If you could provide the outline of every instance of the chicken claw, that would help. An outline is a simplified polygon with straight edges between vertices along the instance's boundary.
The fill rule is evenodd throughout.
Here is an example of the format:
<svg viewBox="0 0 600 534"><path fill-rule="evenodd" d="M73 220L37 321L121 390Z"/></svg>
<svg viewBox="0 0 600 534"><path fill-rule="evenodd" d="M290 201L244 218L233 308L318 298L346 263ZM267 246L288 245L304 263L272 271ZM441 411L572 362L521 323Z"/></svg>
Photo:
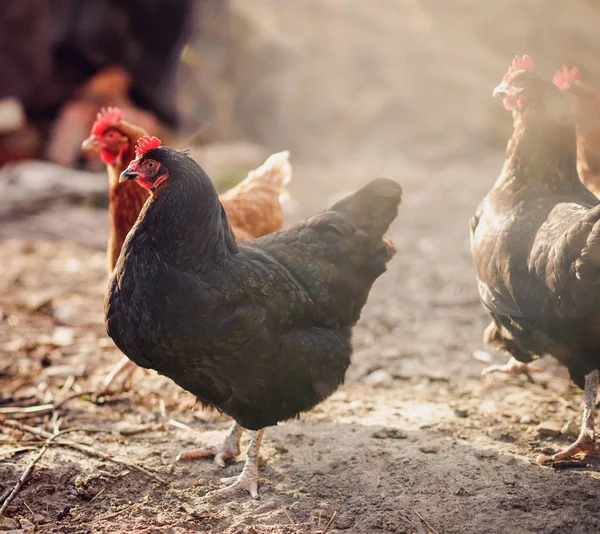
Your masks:
<svg viewBox="0 0 600 534"><path fill-rule="evenodd" d="M595 370L585 376L585 404L580 434L575 442L565 450L552 456L540 455L536 458L536 462L541 465L549 465L572 457L580 453L593 454L597 451L596 438L596 434L594 426L595 407L598 389L599 371Z"/></svg>
<svg viewBox="0 0 600 534"><path fill-rule="evenodd" d="M232 483L229 486L207 493L206 498L231 496L241 490L247 491L253 499L259 499L258 484L258 473L259 451L262 440L264 429L252 432L250 443L247 450L247 458L240 476L234 477L220 478L221 483Z"/></svg>
<svg viewBox="0 0 600 534"><path fill-rule="evenodd" d="M534 383L534 381L531 375L532 372L537 372L540 370L530 368L528 364L520 362L513 357L512 356L507 363L503 365L494 365L487 367L481 371L481 376L499 372L515 376L517 375L524 374L529 382Z"/></svg>
<svg viewBox="0 0 600 534"><path fill-rule="evenodd" d="M240 440L244 429L238 424L235 421L229 433L222 443L217 445L180 453L176 461L193 459L197 458L214 457L214 462L222 468L226 467L226 461L237 457L240 453Z"/></svg>

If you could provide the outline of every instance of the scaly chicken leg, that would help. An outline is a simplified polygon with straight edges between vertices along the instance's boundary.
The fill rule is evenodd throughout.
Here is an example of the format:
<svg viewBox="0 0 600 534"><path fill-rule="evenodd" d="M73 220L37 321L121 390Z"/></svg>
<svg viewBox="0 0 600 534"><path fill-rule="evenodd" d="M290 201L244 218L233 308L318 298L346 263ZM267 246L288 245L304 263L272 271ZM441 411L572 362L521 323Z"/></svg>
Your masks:
<svg viewBox="0 0 600 534"><path fill-rule="evenodd" d="M503 365L494 365L487 367L481 371L481 376L498 372L516 376L521 374L525 375L529 382L534 383L534 381L531 375L532 370L528 364L519 361L512 356L507 363Z"/></svg>
<svg viewBox="0 0 600 534"><path fill-rule="evenodd" d="M595 453L597 449L596 440L596 433L594 427L595 408L598 390L599 374L599 370L595 370L585 376L585 405L582 420L581 430L578 438L572 445L563 451L551 456L539 455L536 460L538 464L543 465L551 464L574 456L580 453L591 454Z"/></svg>
<svg viewBox="0 0 600 534"><path fill-rule="evenodd" d="M207 497L220 497L230 495L240 490L246 490L253 499L259 499L258 486L258 473L259 451L265 429L261 429L257 431L252 431L250 442L247 449L247 458L241 474L236 477L221 478L221 483L233 483L224 488L207 493Z"/></svg>
<svg viewBox="0 0 600 534"><path fill-rule="evenodd" d="M217 445L180 453L177 458L177 461L214 456L214 462L221 467L225 467L227 460L236 458L240 453L240 441L244 428L240 426L237 422L234 422L227 436L221 444Z"/></svg>

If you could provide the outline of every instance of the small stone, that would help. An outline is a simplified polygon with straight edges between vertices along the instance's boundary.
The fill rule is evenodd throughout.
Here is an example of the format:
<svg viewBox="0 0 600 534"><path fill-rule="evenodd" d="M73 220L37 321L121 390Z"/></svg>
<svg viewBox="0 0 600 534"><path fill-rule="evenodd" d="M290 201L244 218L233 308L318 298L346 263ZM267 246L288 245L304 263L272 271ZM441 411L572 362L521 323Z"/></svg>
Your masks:
<svg viewBox="0 0 600 534"><path fill-rule="evenodd" d="M474 452L475 457L479 459L485 459L494 458L498 456L498 452L491 450L480 450Z"/></svg>
<svg viewBox="0 0 600 534"><path fill-rule="evenodd" d="M576 437L579 435L580 429L577 418L571 418L562 426L561 431L562 434L567 436Z"/></svg>
<svg viewBox="0 0 600 534"><path fill-rule="evenodd" d="M498 457L498 461L506 465L514 465L518 462L517 461L514 457L507 455L499 455Z"/></svg>
<svg viewBox="0 0 600 534"><path fill-rule="evenodd" d="M431 444L432 445L426 445L419 447L419 450L424 453L430 454L434 454L439 452L440 450L440 446Z"/></svg>
<svg viewBox="0 0 600 534"><path fill-rule="evenodd" d="M457 417L462 418L467 418L468 416L468 411L467 409L459 408L455 408L454 411L454 413Z"/></svg>
<svg viewBox="0 0 600 534"><path fill-rule="evenodd" d="M33 531L35 527L35 524L31 521L25 518L21 518L19 522L22 529L26 530L30 530ZM38 524L39 520L35 522Z"/></svg>
<svg viewBox="0 0 600 534"><path fill-rule="evenodd" d="M554 422L549 421L540 423L537 429L538 433L542 436L554 437L558 437L561 433L561 428L559 424Z"/></svg>
<svg viewBox="0 0 600 534"><path fill-rule="evenodd" d="M407 433L400 429L394 428L384 428L379 430L372 433L371 437L378 439L405 439L408 437Z"/></svg>
<svg viewBox="0 0 600 534"><path fill-rule="evenodd" d="M522 424L532 424L535 422L531 415L527 415L529 414L522 416L519 421Z"/></svg>
<svg viewBox="0 0 600 534"><path fill-rule="evenodd" d="M496 428L495 428L490 431L490 437L495 440L501 440L502 438L502 434L500 430Z"/></svg>
<svg viewBox="0 0 600 534"><path fill-rule="evenodd" d="M377 369L366 376L363 380L364 383L374 386L383 386L392 383L392 378L390 374L387 370L383 369Z"/></svg>
<svg viewBox="0 0 600 534"><path fill-rule="evenodd" d="M19 523L14 519L3 516L0 516L0 530L4 530L17 529L19 528Z"/></svg>

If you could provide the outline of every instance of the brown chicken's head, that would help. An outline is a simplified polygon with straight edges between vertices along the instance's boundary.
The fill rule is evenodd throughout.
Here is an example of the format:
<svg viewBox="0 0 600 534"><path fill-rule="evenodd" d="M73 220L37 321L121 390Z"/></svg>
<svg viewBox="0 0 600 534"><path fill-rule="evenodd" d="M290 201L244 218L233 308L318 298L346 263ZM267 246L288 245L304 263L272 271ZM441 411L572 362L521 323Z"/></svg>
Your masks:
<svg viewBox="0 0 600 534"><path fill-rule="evenodd" d="M553 83L560 89L563 91L567 91L572 88L578 85L582 80L582 76L581 72L578 67L574 67L570 69L565 65L563 65L561 70L556 73L553 79Z"/></svg>
<svg viewBox="0 0 600 534"><path fill-rule="evenodd" d="M542 117L544 121L557 119L562 120L570 116L570 111L567 101L554 84L544 79L535 72L532 59L527 55L522 56L515 56L501 83L493 90L493 97L502 97L505 109L513 112L514 117L520 117L524 120Z"/></svg>
<svg viewBox="0 0 600 534"><path fill-rule="evenodd" d="M113 107L104 108L98 113L97 118L92 127L91 134L82 144L82 149L87 150L99 150L101 158L106 165L113 165L123 163L124 157L129 148L130 141L128 136L122 131L123 113L119 108Z"/></svg>
<svg viewBox="0 0 600 534"><path fill-rule="evenodd" d="M159 159L159 155L157 149L161 147L162 143L157 137L145 137L141 138L138 142L135 150L136 158L129 165L126 170L121 173L119 180L121 182L128 180L136 180L140 186L153 192L162 183L169 178L169 173L167 168L163 166Z"/></svg>

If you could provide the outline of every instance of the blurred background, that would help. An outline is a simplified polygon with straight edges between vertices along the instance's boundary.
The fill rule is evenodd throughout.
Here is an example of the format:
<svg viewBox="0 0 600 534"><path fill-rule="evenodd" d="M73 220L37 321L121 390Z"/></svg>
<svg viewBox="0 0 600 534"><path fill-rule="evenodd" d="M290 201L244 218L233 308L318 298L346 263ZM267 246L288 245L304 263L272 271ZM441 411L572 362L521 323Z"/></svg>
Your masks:
<svg viewBox="0 0 600 534"><path fill-rule="evenodd" d="M0 65L3 81L0 87L0 162L40 156L72 167L82 165L79 143L87 134L99 106L113 104L126 107L126 116L139 111L146 126L177 131L184 145L199 130L196 142L251 141L272 151L287 147L296 158L325 161L347 158L378 157L401 152L426 161L469 154L485 147L504 145L509 118L489 97L512 54L528 52L535 59L538 70L550 76L561 63L577 63L592 86L597 81L600 5L592 0L533 0L525 2L489 3L460 0L451 3L434 0L309 0L286 2L269 0L8 0L3 3L0 38Z"/></svg>
<svg viewBox="0 0 600 534"><path fill-rule="evenodd" d="M530 53L539 72L550 77L561 64L578 64L590 85L600 86L598 60L600 5L590 0L536 0L498 4L459 0L450 3L433 0L308 0L283 2L267 0L5 0L0 21L0 164L44 159L62 166L56 167L36 163L0 168L0 183L6 193L0 203L0 215L6 223L0 235L41 231L103 245L105 237L95 230L104 220L70 214L68 227L54 217L30 218L25 226L12 227L15 217L34 214L60 199L107 207L106 184L99 158L83 154L80 148L101 106L119 105L129 120L179 148L195 147L194 155L222 191L235 183L273 151L289 150L299 175L327 171L330 178L319 182L326 199L339 192L335 182L352 182L352 176L385 174L393 178L427 173L454 162L471 160L503 151L510 129L510 117L490 96L515 53ZM95 178L66 172L63 167L96 171ZM304 202L303 187L288 207ZM91 235L78 236L90 225Z"/></svg>

